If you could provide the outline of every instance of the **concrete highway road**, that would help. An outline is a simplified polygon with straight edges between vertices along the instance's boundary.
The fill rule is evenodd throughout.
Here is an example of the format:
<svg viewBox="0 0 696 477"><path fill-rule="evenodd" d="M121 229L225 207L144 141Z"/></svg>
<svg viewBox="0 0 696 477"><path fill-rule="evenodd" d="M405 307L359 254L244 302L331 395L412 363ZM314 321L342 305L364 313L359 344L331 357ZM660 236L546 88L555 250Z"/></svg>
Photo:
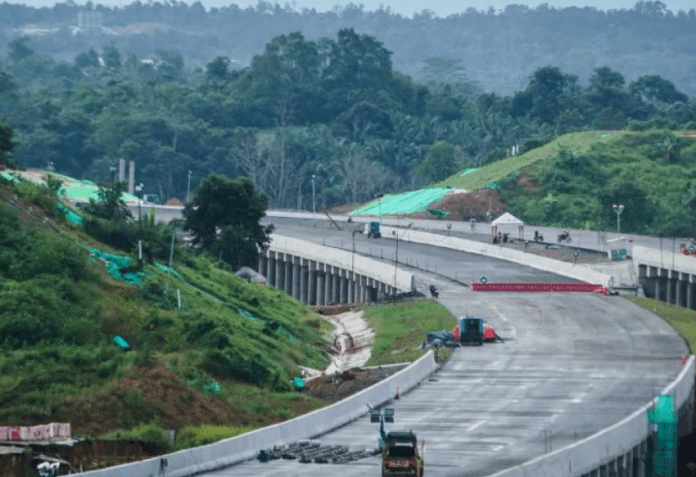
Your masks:
<svg viewBox="0 0 696 477"><path fill-rule="evenodd" d="M569 229L572 241L562 243L563 246L578 247L604 251L608 249L607 241L615 239L632 237L634 244L652 248L678 252L681 243L690 244L690 239L680 238L663 238L632 234L620 234L611 231L605 232L586 230ZM486 241L491 241L491 226L487 223L477 223L474 231L471 230L470 222L464 221L455 221L428 219L415 219L386 216L380 219L384 225L403 226L413 223L415 227L433 231L449 232L468 238ZM563 229L557 228L526 225L524 231L522 239L532 241L536 230L544 236L546 243L557 243L557 236ZM155 206L157 213L156 219L158 223L168 223L172 220L182 218L182 207L168 206ZM297 217L303 217L306 222L313 221L316 217L316 223L323 224L327 219L325 215L319 213L315 214L299 211L268 211L270 221L277 221L277 214L291 214ZM332 214L332 218L344 225L349 216L345 215ZM129 209L134 217L138 217L138 206L130 204ZM375 219L364 215L353 219L362 222ZM147 214L152 206L141 206L141 213ZM518 239L518 233L511 233L511 237ZM622 246L631 246L626 242L622 242ZM452 225L449 230L446 225Z"/></svg>
<svg viewBox="0 0 696 477"><path fill-rule="evenodd" d="M414 271L417 287L423 293L432 282L440 291L440 302L456 316L468 313L484 317L507 342L457 349L448 363L434 375L411 392L390 404L395 410L395 423L387 426L387 430L412 430L425 442L426 476L484 476L526 461L588 436L618 421L645 404L677 375L681 367L679 356L688 351L684 342L673 329L659 318L617 297L580 294L477 293L458 283L424 271ZM486 275L497 281L566 280L549 274L479 256L406 243L399 243L399 258L408 257L449 273L455 268L468 278ZM217 477L268 476L323 476L339 473L342 477L380 475L378 456L348 464L301 464L295 461L277 460L266 464L250 461L204 475ZM319 438L324 445L340 444L356 448L375 448L379 427L366 416ZM344 241L344 248L352 248L352 235L348 232L288 225L273 220L280 234L337 246ZM355 246L357 253L386 254L396 248L393 240L370 240L356 233Z"/></svg>

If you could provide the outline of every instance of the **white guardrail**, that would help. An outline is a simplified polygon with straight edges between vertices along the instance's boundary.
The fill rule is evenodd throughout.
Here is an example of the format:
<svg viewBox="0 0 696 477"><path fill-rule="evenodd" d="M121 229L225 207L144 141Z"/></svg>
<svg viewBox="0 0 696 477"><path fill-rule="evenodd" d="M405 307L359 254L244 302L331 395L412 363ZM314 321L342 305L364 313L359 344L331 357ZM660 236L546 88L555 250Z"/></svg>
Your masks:
<svg viewBox="0 0 696 477"><path fill-rule="evenodd" d="M651 402L616 424L594 434L585 439L525 463L497 473L492 477L550 477L582 475L600 467L622 455L626 454L648 437L651 425L648 421L646 409L654 403ZM681 408L691 396L691 390L694 385L695 359L692 354L676 379L662 390L662 394L670 394L674 396L677 409Z"/></svg>
<svg viewBox="0 0 696 477"><path fill-rule="evenodd" d="M561 275L588 283L599 284L609 288L612 284L612 276L582 266L508 248L476 241L413 230L383 226L382 237L392 238L392 230L398 235L399 240L447 248L464 252L472 253L517 263L533 268Z"/></svg>
<svg viewBox="0 0 696 477"><path fill-rule="evenodd" d="M347 251L321 245L303 240L272 234L270 247L270 251L301 257L344 269L348 271L353 271L357 274L372 278L382 283L393 286L399 290L410 291L414 288L414 278L412 274L401 269L395 269L394 265L382 262Z"/></svg>
<svg viewBox="0 0 696 477"><path fill-rule="evenodd" d="M368 405L376 407L393 398L398 389L402 393L413 388L436 370L436 364L431 350L408 367L364 390L337 403L285 422L263 428L215 443L138 462L81 473L80 476L99 477L149 477L158 475L160 471L160 458L166 458L168 463L165 474L169 477L184 477L206 471L210 471L253 458L262 449L307 438L318 436L348 423L367 413Z"/></svg>

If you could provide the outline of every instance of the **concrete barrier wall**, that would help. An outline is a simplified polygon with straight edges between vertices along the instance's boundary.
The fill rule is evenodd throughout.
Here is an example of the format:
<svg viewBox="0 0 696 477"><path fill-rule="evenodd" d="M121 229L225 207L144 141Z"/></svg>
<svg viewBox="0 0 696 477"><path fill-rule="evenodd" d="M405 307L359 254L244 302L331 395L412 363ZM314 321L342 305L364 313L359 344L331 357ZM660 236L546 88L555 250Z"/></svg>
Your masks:
<svg viewBox="0 0 696 477"><path fill-rule="evenodd" d="M442 247L487 256L517 263L536 269L554 273L589 283L600 284L610 288L612 280L611 276L582 266L508 248L490 244L420 231L383 226L383 237L391 239L393 230L397 233L400 240Z"/></svg>
<svg viewBox="0 0 696 477"><path fill-rule="evenodd" d="M576 443L532 460L528 462L494 474L494 477L540 477L577 476L586 474L629 452L646 439L651 431L651 426L647 419L646 411L651 402L618 423ZM661 394L671 394L675 396L675 401L678 409L689 404L689 399L693 396L695 360L692 355L677 378L662 390Z"/></svg>
<svg viewBox="0 0 696 477"><path fill-rule="evenodd" d="M369 277L387 285L394 286L399 290L410 291L414 288L414 279L412 274L391 264L383 262L346 251L298 239L272 234L270 247L271 251L292 255L338 267L348 271L354 270L356 274Z"/></svg>
<svg viewBox="0 0 696 477"><path fill-rule="evenodd" d="M674 253L670 250L663 250L634 245L632 258L636 273L638 276L638 265L647 265L653 267L681 272L687 274L691 274L696 275L696 256L686 255L679 253Z"/></svg>
<svg viewBox="0 0 696 477"><path fill-rule="evenodd" d="M262 449L307 438L318 436L348 423L367 413L368 405L376 407L393 398L398 389L402 394L416 386L436 369L434 354L430 351L407 368L368 388L335 404L285 422L260 429L212 444L182 451L163 456L168 462L165 474L169 477L184 477L234 464L254 457ZM91 477L149 477L159 475L161 456L143 461L79 474Z"/></svg>

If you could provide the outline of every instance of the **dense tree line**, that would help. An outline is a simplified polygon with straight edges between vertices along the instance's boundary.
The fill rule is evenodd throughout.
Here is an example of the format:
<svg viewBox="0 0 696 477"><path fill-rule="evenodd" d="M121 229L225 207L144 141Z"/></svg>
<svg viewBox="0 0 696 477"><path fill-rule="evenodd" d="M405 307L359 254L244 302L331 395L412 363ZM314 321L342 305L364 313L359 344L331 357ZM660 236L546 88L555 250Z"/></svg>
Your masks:
<svg viewBox="0 0 696 477"><path fill-rule="evenodd" d="M443 19L426 10L409 18L393 13L387 7L370 12L360 5L352 4L323 13L307 9L301 11L260 0L256 7L241 8L233 4L207 10L198 2L190 4L174 1L135 2L119 7L109 7L89 2L84 7L75 3L60 3L50 8L36 8L9 3L0 3L0 49L18 35L14 29L29 25L45 25L58 29L54 33L33 39L34 49L63 60L70 60L77 54L115 41L123 55L154 56L157 50L179 50L191 65L202 67L218 56L228 56L237 67L247 64L253 54L260 54L270 38L298 30L309 40L335 36L336 31L347 28L375 37L394 53L393 60L398 70L421 81L426 60L441 57L460 62L472 79L485 86L487 91L508 95L519 89L528 76L544 65L557 65L586 84L594 68L606 65L622 72L630 82L645 74L660 74L689 95L696 95L692 61L696 48L696 10L670 12L661 1L640 0L632 8L604 11L589 7L552 8L545 3L535 8L512 4L501 10L489 9L484 11L471 8ZM75 35L69 26L76 24L78 12L91 9L102 13L104 27L123 27L145 22L159 23L163 28L154 32L115 36L102 30L88 29Z"/></svg>
<svg viewBox="0 0 696 477"><path fill-rule="evenodd" d="M161 197L186 198L189 174L193 185L214 172L233 178L244 174L269 197L272 207L307 208L311 202L313 177L321 204L365 201L381 191L419 187L464 169L507 157L514 145L521 144L521 152L544 143L561 133L592 128L607 129L696 128L696 102L659 75L644 75L630 82L610 67L594 68L587 86L582 86L578 77L553 66L538 68L523 89L508 96L485 93L465 77L460 62L445 58L429 59L422 84L393 69L391 52L374 37L344 28L334 37L310 41L298 32L274 37L246 69L233 68L228 57L216 57L201 70L188 67L182 54L172 50L158 50L154 66L122 53L115 44L78 53L72 61L58 61L33 49L28 38L11 40L6 58L0 65L0 117L14 129L15 161L26 167L54 167L59 172L93 180L108 179L111 164L119 157L137 162L137 181Z"/></svg>

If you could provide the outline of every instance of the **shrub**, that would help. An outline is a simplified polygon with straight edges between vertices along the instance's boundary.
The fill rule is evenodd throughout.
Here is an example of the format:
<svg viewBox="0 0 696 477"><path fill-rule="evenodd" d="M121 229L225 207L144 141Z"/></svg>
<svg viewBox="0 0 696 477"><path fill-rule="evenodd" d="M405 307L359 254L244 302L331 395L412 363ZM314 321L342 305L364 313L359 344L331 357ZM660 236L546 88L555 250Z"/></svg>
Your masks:
<svg viewBox="0 0 696 477"><path fill-rule="evenodd" d="M173 445L167 432L164 431L161 426L154 422L148 424L144 424L127 431L120 430L111 432L101 437L108 439L124 439L137 440L145 444L146 451L152 454L160 454L169 452L173 449Z"/></svg>

